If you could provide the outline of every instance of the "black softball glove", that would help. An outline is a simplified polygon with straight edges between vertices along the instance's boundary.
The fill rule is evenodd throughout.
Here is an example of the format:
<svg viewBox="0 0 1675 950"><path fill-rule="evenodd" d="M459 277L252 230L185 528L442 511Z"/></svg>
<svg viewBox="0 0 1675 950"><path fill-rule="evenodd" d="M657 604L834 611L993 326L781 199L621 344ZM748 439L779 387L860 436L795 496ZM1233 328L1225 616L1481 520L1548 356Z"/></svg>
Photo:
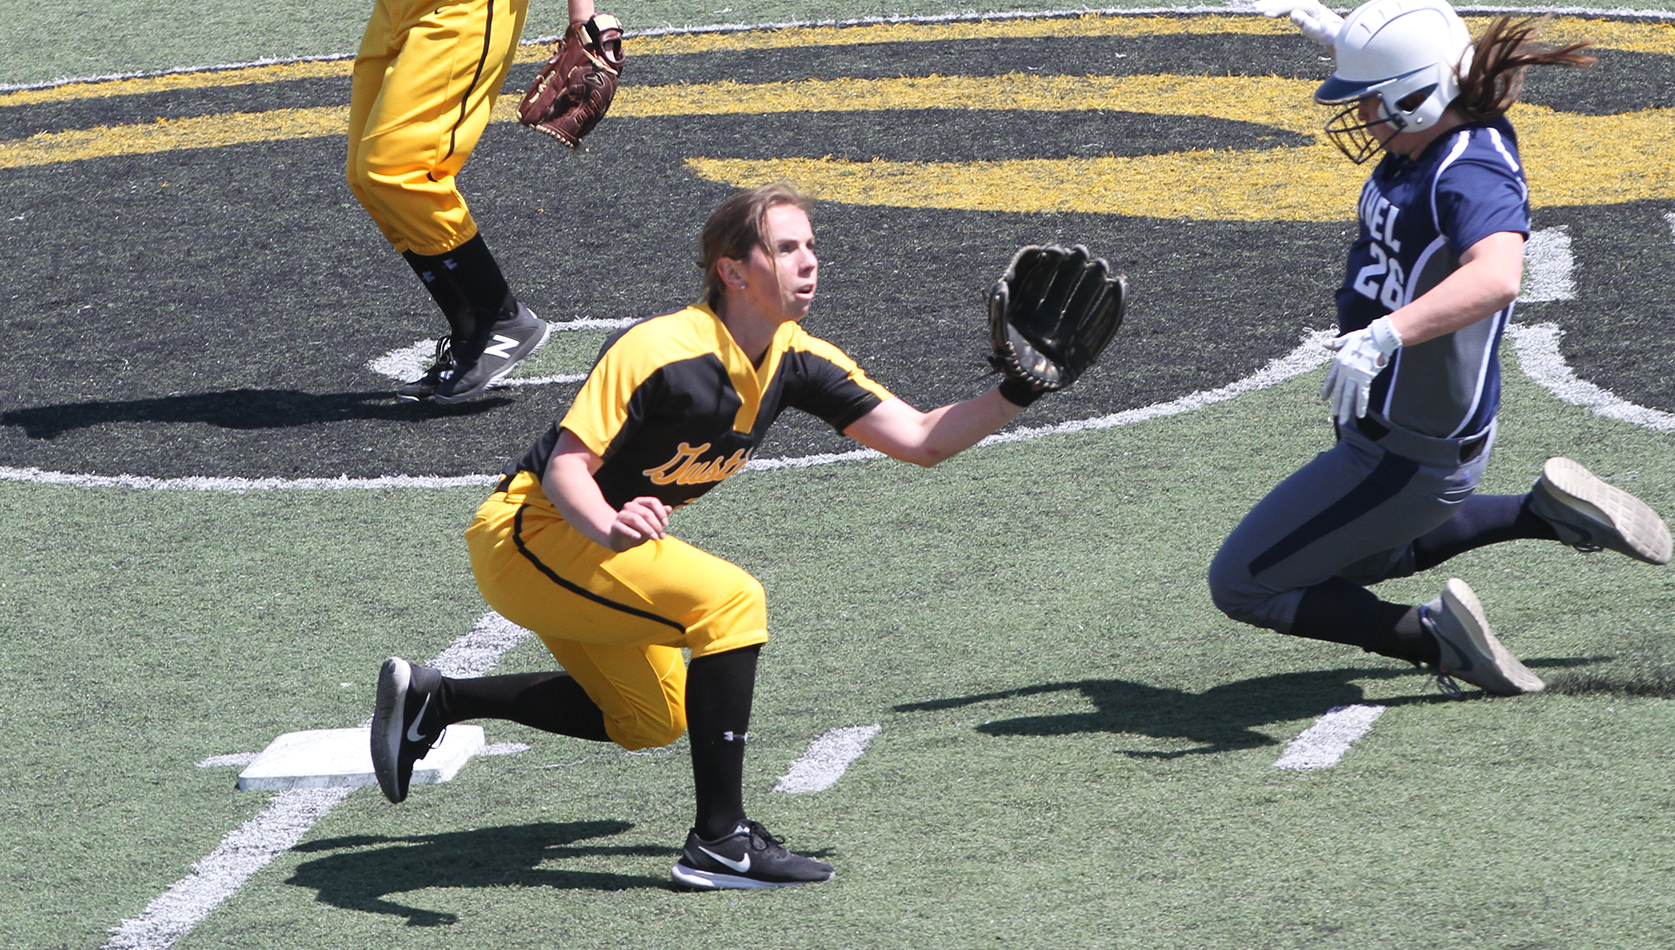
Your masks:
<svg viewBox="0 0 1675 950"><path fill-rule="evenodd" d="M1067 388L1094 362L1122 324L1127 293L1126 276L1112 272L1106 260L1091 257L1087 247L1033 246L1021 247L987 297L992 350L988 361L1007 378L1001 383L1001 394L1017 405L1028 405L1045 393Z"/></svg>

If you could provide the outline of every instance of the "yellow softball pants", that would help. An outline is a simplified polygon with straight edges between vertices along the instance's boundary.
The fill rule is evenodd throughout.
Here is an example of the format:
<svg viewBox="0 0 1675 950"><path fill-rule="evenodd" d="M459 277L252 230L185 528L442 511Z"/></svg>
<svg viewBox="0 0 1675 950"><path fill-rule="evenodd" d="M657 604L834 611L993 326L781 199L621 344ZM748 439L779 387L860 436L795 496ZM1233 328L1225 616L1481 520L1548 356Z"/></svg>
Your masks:
<svg viewBox="0 0 1675 950"><path fill-rule="evenodd" d="M481 506L466 533L475 580L489 605L507 619L534 632L603 712L607 735L627 749L667 746L686 731L684 647L694 658L764 643L768 640L765 594L760 583L742 568L672 537L649 541L620 554L592 541L564 521L543 494L536 476L522 471Z"/></svg>
<svg viewBox="0 0 1675 950"><path fill-rule="evenodd" d="M377 0L353 68L346 177L352 191L396 250L441 255L472 239L478 231L454 179L479 140L513 60L527 15L528 0Z"/></svg>

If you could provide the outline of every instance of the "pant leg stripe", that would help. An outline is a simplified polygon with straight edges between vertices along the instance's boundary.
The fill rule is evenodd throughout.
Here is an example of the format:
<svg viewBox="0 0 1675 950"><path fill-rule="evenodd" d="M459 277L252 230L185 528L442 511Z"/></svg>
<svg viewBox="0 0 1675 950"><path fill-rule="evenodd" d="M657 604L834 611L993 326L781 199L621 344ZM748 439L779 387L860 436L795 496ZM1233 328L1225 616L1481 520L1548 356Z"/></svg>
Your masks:
<svg viewBox="0 0 1675 950"><path fill-rule="evenodd" d="M521 554L542 573L556 584L577 595L609 608L668 626L685 634L687 629L679 623L646 611L613 601L588 590L561 577L549 567L541 562L525 545L521 536L523 514L528 504L519 507L514 520L513 540Z"/></svg>
<svg viewBox="0 0 1675 950"><path fill-rule="evenodd" d="M442 158L445 160L455 154L457 131L467 118L470 97L481 77L491 49L493 31L492 26L494 14L494 0L489 0L486 10L486 19L484 27L485 38L482 51L472 80L463 97L459 116L450 132L450 143L448 153Z"/></svg>
<svg viewBox="0 0 1675 950"><path fill-rule="evenodd" d="M1401 456L1387 453L1371 473L1346 494L1251 561L1248 570L1253 578L1335 531L1339 530L1400 493L1418 472L1419 463Z"/></svg>

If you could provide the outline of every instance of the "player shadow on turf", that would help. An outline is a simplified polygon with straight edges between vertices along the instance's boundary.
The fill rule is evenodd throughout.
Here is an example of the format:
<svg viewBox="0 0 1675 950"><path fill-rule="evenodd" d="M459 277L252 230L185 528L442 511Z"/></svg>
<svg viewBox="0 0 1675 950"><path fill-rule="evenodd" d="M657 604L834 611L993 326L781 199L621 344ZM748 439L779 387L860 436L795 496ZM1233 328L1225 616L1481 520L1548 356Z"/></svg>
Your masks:
<svg viewBox="0 0 1675 950"><path fill-rule="evenodd" d="M666 878L592 871L574 871L550 866L552 862L596 856L678 857L678 849L645 845L576 845L582 841L620 835L635 826L624 821L588 821L564 823L547 822L402 837L359 835L305 842L292 849L299 852L336 852L300 864L286 883L318 890L316 901L343 909L405 917L409 926L442 926L457 923L457 914L408 906L389 899L390 895L432 888L545 887L572 890L616 891L670 887Z"/></svg>
<svg viewBox="0 0 1675 950"><path fill-rule="evenodd" d="M1401 668L1342 668L1279 674L1223 684L1199 693L1115 679L1094 679L1052 683L963 697L904 704L894 707L897 712L935 711L1049 693L1076 692L1093 705L1094 710L990 720L976 726L977 731L996 736L1050 736L1101 732L1147 736L1162 740L1187 740L1200 745L1177 750L1116 750L1129 757L1169 759L1275 745L1284 742L1258 730L1263 725L1313 719L1333 708L1366 702L1364 689L1355 681L1415 676L1416 670ZM1379 698L1378 705L1387 706L1455 701L1428 688L1433 681L1425 677L1426 692L1395 698ZM1594 659L1555 659L1530 665L1572 665L1598 662Z"/></svg>
<svg viewBox="0 0 1675 950"><path fill-rule="evenodd" d="M69 431L116 423L202 423L233 430L273 429L354 420L417 420L441 416L477 415L514 401L507 397L487 398L452 404L399 401L387 390L317 394L291 390L240 389L219 392L184 394L145 399L72 403L9 410L0 414L0 425L20 427L29 439L52 439Z"/></svg>

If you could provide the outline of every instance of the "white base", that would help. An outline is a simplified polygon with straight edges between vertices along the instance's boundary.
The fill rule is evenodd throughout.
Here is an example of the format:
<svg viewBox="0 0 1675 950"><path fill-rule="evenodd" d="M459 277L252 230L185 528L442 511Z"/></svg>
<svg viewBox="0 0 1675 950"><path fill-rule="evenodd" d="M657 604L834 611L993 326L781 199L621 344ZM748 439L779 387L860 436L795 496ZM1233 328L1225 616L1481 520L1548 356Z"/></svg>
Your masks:
<svg viewBox="0 0 1675 950"><path fill-rule="evenodd" d="M274 740L239 776L237 787L244 790L282 790L306 788L371 786L377 784L371 761L369 728L313 730L283 734ZM415 764L411 784L435 784L451 780L470 757L485 750L483 727L472 725L454 725L447 728L440 743Z"/></svg>

